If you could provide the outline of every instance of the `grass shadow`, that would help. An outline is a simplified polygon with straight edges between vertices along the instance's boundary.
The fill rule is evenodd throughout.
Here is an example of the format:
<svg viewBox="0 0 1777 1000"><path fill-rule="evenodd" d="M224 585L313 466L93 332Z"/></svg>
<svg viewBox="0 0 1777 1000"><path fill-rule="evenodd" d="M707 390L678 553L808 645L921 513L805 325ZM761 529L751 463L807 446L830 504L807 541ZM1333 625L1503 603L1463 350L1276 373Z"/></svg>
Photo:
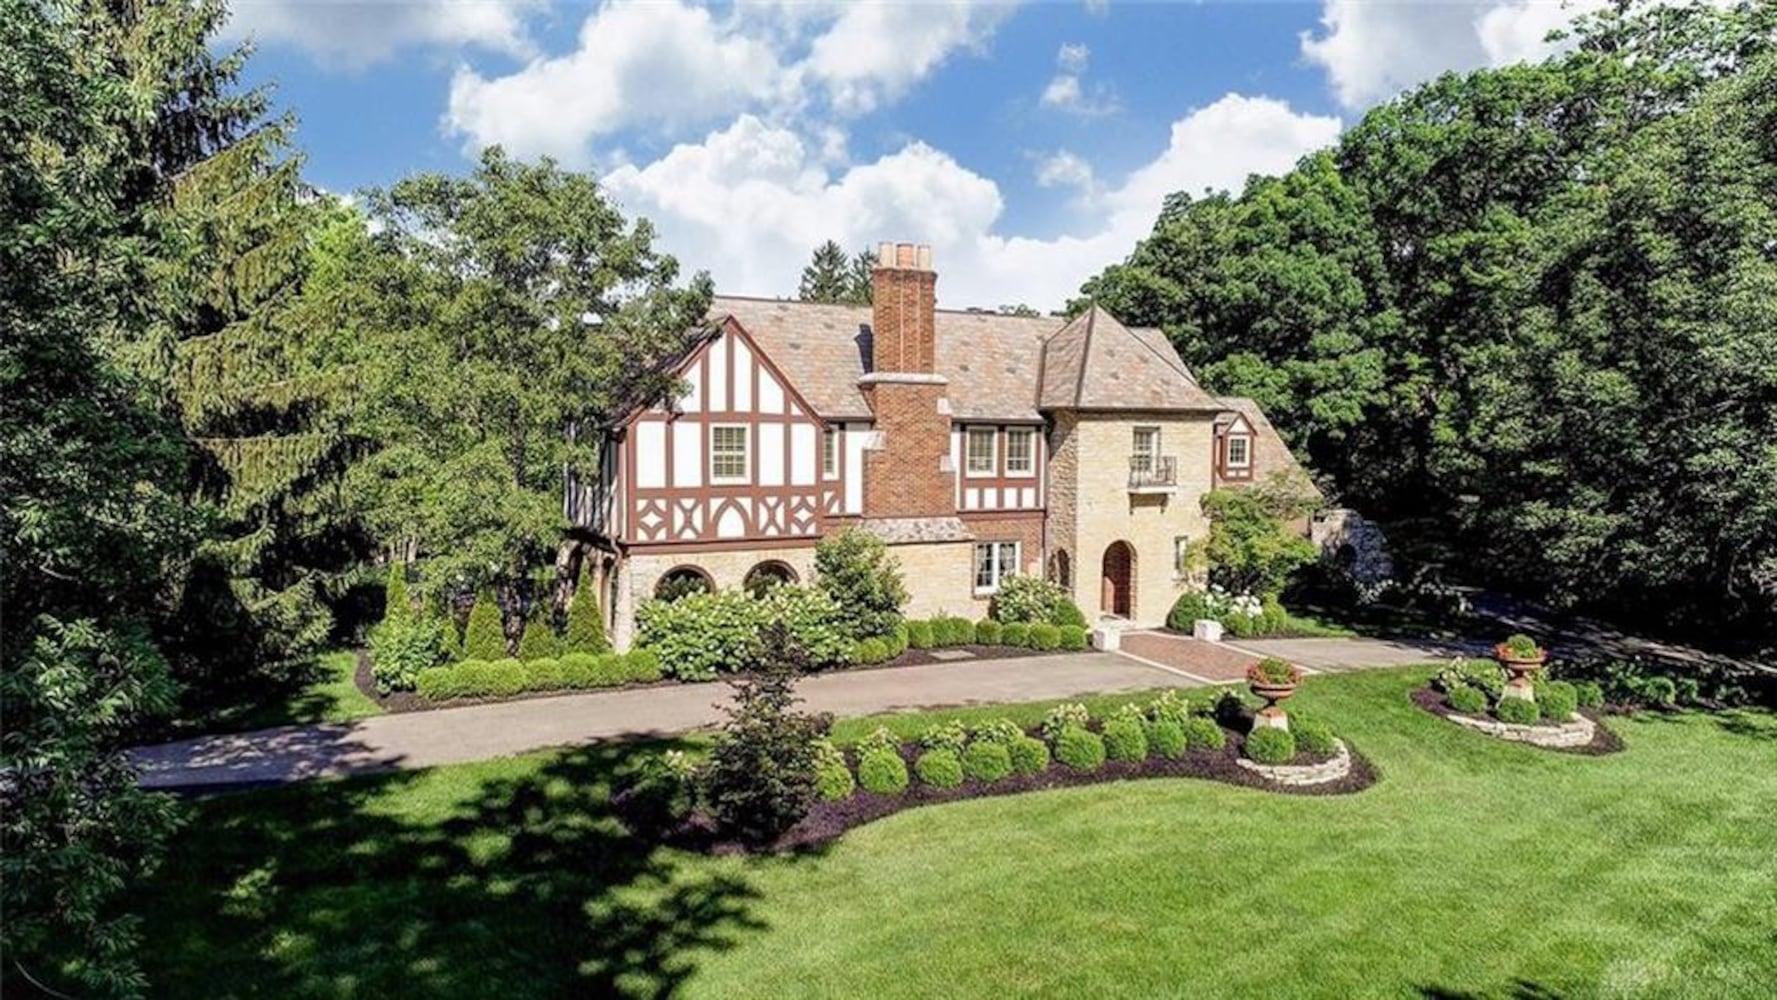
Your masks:
<svg viewBox="0 0 1777 1000"><path fill-rule="evenodd" d="M1418 992L1426 1000L1484 1000L1495 997L1502 997L1511 1000L1562 1000L1564 994L1538 983L1520 979L1513 983L1510 989L1502 993L1480 993L1435 985L1420 987Z"/></svg>
<svg viewBox="0 0 1777 1000"><path fill-rule="evenodd" d="M636 839L610 813L611 783L639 754L632 745L599 745L492 769L494 777L465 777L463 772L414 772L211 797L194 803L196 816L168 864L142 892L137 911L147 914L147 973L158 994L221 997L421 996L448 998L579 996L658 998L675 996L704 952L732 947L741 935L764 927L750 912L757 895L738 867L716 867Z"/></svg>

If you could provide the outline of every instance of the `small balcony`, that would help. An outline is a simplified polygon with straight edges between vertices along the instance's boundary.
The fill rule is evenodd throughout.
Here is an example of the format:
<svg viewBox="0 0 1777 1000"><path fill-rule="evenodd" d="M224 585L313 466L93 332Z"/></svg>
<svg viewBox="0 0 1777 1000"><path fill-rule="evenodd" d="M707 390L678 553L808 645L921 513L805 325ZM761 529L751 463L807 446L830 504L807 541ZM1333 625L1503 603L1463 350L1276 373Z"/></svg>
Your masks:
<svg viewBox="0 0 1777 1000"><path fill-rule="evenodd" d="M1130 458L1128 488L1131 493L1163 493L1176 491L1177 485L1177 464L1175 456L1135 455Z"/></svg>

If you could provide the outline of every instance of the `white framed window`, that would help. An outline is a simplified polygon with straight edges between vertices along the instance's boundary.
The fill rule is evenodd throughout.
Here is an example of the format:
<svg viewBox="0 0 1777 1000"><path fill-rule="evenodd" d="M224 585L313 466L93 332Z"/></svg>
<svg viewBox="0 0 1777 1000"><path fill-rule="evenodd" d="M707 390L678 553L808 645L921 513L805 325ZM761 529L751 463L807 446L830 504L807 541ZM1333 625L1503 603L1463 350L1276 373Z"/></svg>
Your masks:
<svg viewBox="0 0 1777 1000"><path fill-rule="evenodd" d="M999 542L977 542L974 547L974 592L979 595L994 594L1005 579L1017 573L1020 560L1021 543L1016 541Z"/></svg>
<svg viewBox="0 0 1777 1000"><path fill-rule="evenodd" d="M965 443L966 475L973 477L994 476L997 467L996 460L997 432L992 428L969 428L966 432Z"/></svg>
<svg viewBox="0 0 1777 1000"><path fill-rule="evenodd" d="M1251 461L1250 436L1240 434L1229 436L1226 440L1226 465L1232 469L1245 469L1250 467Z"/></svg>
<svg viewBox="0 0 1777 1000"><path fill-rule="evenodd" d="M712 425L710 440L710 479L712 483L744 483L749 480L750 460L749 428L744 425Z"/></svg>
<svg viewBox="0 0 1777 1000"><path fill-rule="evenodd" d="M1144 473L1154 471L1160 449L1160 428L1149 426L1133 427L1132 442L1132 471Z"/></svg>
<svg viewBox="0 0 1777 1000"><path fill-rule="evenodd" d="M839 429L835 427L828 427L824 429L822 440L822 473L824 478L833 479L838 477L839 465Z"/></svg>
<svg viewBox="0 0 1777 1000"><path fill-rule="evenodd" d="M1190 565L1190 540L1188 536L1180 535L1173 538L1173 560L1175 577L1183 579L1189 575Z"/></svg>
<svg viewBox="0 0 1777 1000"><path fill-rule="evenodd" d="M1035 431L1030 428L1011 428L1006 431L1006 475L1011 476L1034 476L1035 461L1034 456Z"/></svg>

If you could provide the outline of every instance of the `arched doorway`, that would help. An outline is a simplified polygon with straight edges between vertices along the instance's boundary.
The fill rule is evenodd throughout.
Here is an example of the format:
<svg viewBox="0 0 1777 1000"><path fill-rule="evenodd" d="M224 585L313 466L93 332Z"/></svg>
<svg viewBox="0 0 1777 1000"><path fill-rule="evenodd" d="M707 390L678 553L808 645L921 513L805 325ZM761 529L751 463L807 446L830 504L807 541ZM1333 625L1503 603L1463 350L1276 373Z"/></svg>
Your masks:
<svg viewBox="0 0 1777 1000"><path fill-rule="evenodd" d="M655 597L660 600L670 602L692 594L713 593L715 589L713 580L707 572L700 567L689 565L683 565L670 570L658 580L655 589Z"/></svg>
<svg viewBox="0 0 1777 1000"><path fill-rule="evenodd" d="M1106 548L1102 562L1102 585L1101 608L1105 614L1126 618L1131 617L1133 607L1134 551L1126 541L1116 541Z"/></svg>
<svg viewBox="0 0 1777 1000"><path fill-rule="evenodd" d="M743 582L743 587L753 598L761 598L774 587L794 584L798 581L794 569L782 561L770 560L756 565L749 571Z"/></svg>

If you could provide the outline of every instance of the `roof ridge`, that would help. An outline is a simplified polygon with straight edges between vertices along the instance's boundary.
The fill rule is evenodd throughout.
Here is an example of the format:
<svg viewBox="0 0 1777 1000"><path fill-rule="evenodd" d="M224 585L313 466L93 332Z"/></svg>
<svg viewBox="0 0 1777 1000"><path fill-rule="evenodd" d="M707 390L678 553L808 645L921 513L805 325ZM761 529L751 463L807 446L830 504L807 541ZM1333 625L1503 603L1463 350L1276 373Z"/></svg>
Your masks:
<svg viewBox="0 0 1777 1000"><path fill-rule="evenodd" d="M1098 307L1094 299L1086 314L1086 326L1083 334L1079 365L1073 397L1073 404L1076 409L1080 407L1083 399L1083 389L1085 378L1090 362L1090 355L1096 315Z"/></svg>

